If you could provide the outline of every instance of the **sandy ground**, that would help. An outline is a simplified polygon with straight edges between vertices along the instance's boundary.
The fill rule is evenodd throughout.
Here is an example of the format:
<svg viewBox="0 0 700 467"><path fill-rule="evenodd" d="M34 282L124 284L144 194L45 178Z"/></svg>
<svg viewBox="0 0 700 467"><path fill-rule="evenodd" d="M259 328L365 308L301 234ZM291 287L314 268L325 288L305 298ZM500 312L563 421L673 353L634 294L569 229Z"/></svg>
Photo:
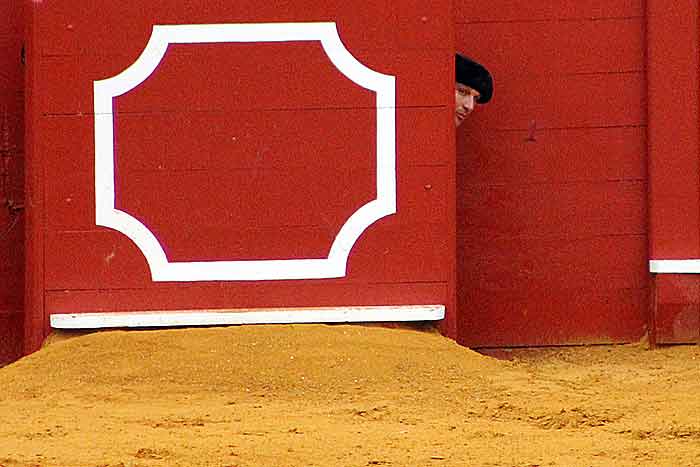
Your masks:
<svg viewBox="0 0 700 467"><path fill-rule="evenodd" d="M96 333L68 339L57 339L37 353L0 370L0 466L229 466L300 466L493 466L516 467L549 466L700 466L700 349L690 345L647 351L642 345L590 347L514 352L512 361L495 360L462 347L436 334L402 329L356 326L293 325Z"/></svg>

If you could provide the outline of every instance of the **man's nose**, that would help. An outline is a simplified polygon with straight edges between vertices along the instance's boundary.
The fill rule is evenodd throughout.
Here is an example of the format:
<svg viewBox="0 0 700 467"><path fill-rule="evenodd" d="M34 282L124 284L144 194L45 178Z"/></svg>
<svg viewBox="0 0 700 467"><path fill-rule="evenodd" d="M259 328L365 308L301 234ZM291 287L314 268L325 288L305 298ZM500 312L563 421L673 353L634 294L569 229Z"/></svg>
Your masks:
<svg viewBox="0 0 700 467"><path fill-rule="evenodd" d="M466 97L464 101L464 105L465 109L469 112L473 111L475 106L475 100L474 96L471 96L471 95Z"/></svg>

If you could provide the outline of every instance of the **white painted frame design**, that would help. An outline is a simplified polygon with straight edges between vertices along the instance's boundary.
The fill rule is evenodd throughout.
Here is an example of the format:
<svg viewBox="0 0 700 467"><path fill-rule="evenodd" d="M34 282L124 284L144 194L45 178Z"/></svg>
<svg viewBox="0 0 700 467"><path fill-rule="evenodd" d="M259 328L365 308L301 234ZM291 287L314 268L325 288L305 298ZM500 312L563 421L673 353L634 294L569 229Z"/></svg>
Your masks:
<svg viewBox="0 0 700 467"><path fill-rule="evenodd" d="M304 23L201 24L195 25L156 25L143 52L135 62L116 76L94 82L95 145L95 180L96 224L114 229L129 237L143 253L148 263L153 281L215 281L309 279L345 277L348 255L360 236L374 222L396 212L395 76L377 73L363 65L345 48L339 36L335 23L330 22ZM338 70L354 83L376 93L377 197L354 212L341 228L332 244L327 259L303 259L226 261L170 262L157 238L143 223L127 213L115 208L114 155L114 124L113 99L130 91L146 80L160 64L170 44L281 42L288 41L320 41L324 51Z"/></svg>

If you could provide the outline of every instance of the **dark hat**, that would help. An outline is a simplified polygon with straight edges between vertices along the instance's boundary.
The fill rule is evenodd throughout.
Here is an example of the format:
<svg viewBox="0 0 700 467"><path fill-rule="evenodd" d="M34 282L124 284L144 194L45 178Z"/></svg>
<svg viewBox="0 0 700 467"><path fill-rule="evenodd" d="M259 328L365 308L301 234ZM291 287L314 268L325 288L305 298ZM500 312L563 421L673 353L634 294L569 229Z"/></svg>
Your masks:
<svg viewBox="0 0 700 467"><path fill-rule="evenodd" d="M472 88L479 92L481 96L476 100L480 104L485 104L491 100L493 93L493 80L487 69L483 66L467 57L457 54L455 55L455 78L456 82L463 84Z"/></svg>

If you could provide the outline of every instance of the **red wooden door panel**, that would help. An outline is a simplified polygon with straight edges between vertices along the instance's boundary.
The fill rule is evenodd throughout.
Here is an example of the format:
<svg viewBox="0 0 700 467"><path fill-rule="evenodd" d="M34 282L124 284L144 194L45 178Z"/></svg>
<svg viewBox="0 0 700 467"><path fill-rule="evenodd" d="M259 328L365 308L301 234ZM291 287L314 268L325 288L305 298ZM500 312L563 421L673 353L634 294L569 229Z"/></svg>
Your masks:
<svg viewBox="0 0 700 467"><path fill-rule="evenodd" d="M31 129L37 135L31 165L42 193L31 216L37 227L29 245L42 273L29 287L36 304L30 328L41 322L40 330L30 332L34 348L47 330L47 315L72 312L363 305L446 304L454 337L454 167L450 100L453 26L448 1L428 5L417 1L356 3L300 0L283 5L260 5L256 2L126 2L98 4L61 0L33 5ZM379 220L362 233L348 256L346 277L330 279L271 281L206 281L182 284L153 282L145 257L130 239L116 231L96 225L94 82L116 76L135 62L147 44L154 24L286 23L335 21L344 46L367 68L396 78L396 214ZM339 230L353 212L378 196L376 140L380 125L376 91L356 85L332 63L318 41L172 44L153 73L133 90L113 95L115 207L132 216L155 233L170 262L201 262L325 258Z"/></svg>
<svg viewBox="0 0 700 467"><path fill-rule="evenodd" d="M469 2L457 2L457 49L484 62L494 72L496 93L492 102L476 111L458 131L457 152L458 305L459 341L469 346L521 346L630 341L637 339L645 332L648 299L647 238L647 209L644 4L640 1L619 0L605 3L560 0L552 2L501 1L492 9L471 8Z"/></svg>

